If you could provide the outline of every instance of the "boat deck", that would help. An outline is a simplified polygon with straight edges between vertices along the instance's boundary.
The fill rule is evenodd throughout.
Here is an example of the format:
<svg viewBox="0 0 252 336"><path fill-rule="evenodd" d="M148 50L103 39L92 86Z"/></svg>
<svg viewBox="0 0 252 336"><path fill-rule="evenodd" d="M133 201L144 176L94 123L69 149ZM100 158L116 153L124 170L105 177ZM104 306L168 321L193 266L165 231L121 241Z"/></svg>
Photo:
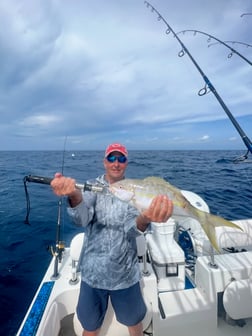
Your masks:
<svg viewBox="0 0 252 336"><path fill-rule="evenodd" d="M189 279L185 280L185 285L182 289L179 282L174 282L174 276L180 279L179 275L172 274L171 282L166 274L168 290L164 291L158 288L157 274L148 260L146 269L142 259L138 262L143 274L142 285L143 294L147 307L147 316L143 323L146 334L153 336L165 336L169 333L174 336L186 335L191 336L199 335L212 336L252 336L251 295L250 289L252 277L252 250L244 252L216 255L215 258L218 268L211 268L209 264L210 256L198 256L194 271L185 268L185 276L190 275ZM22 336L32 335L41 336L81 336L82 329L74 314L79 294L80 274L76 272L77 278L76 282L71 281L74 269L70 251L70 248L65 248L63 259L59 266L59 278L51 279L54 272L54 257L52 260L17 335ZM223 299L221 295L227 290L228 285L232 291L232 282L239 284L244 278L249 280L246 290L247 296L246 305L229 302L229 307L233 308L242 316L244 312L250 314L239 320L232 320L221 307ZM117 322L110 304L108 310L100 336L128 336L128 329ZM161 266L160 275L167 268ZM184 266L179 263L178 270ZM173 285L180 288L172 289Z"/></svg>
<svg viewBox="0 0 252 336"><path fill-rule="evenodd" d="M74 313L68 315L62 319L60 325L61 323L59 334L56 336L77 336L74 330L73 323Z"/></svg>

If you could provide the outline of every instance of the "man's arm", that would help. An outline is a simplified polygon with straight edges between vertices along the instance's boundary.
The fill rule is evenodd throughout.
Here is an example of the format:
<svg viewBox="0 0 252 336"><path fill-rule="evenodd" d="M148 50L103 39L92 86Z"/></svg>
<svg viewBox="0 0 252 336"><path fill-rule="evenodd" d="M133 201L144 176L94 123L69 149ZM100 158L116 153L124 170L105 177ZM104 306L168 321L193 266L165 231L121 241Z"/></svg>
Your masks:
<svg viewBox="0 0 252 336"><path fill-rule="evenodd" d="M136 219L137 229L143 232L147 229L150 223L150 220L141 213Z"/></svg>
<svg viewBox="0 0 252 336"><path fill-rule="evenodd" d="M81 203L83 199L82 194L80 190L75 190L74 192L68 195L68 201L71 208L73 208L80 204Z"/></svg>

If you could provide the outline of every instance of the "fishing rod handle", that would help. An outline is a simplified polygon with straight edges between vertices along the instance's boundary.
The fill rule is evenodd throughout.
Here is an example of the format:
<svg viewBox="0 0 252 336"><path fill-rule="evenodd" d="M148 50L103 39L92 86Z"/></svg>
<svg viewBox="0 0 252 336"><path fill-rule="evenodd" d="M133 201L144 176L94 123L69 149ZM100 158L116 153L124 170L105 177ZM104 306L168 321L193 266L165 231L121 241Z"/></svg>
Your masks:
<svg viewBox="0 0 252 336"><path fill-rule="evenodd" d="M40 176L28 175L29 176L25 176L24 181L37 183L49 185L53 179L53 178L44 177ZM85 191L102 192L104 191L104 187L96 185L85 183L84 184L76 183L75 186L78 189Z"/></svg>
<svg viewBox="0 0 252 336"><path fill-rule="evenodd" d="M53 179L53 178L44 177L40 176L28 175L29 176L25 176L24 181L37 183L42 184L50 185L50 184Z"/></svg>

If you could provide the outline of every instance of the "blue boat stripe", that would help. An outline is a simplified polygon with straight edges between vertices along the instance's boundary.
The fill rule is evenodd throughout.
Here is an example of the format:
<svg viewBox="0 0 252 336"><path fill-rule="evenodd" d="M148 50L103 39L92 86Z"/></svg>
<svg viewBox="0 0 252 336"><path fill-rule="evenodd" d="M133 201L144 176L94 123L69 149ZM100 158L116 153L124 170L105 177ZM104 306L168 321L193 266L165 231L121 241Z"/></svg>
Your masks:
<svg viewBox="0 0 252 336"><path fill-rule="evenodd" d="M48 301L55 282L53 281L49 281L51 282L44 282L42 286L31 309L29 314L21 331L20 336L35 336L37 331Z"/></svg>

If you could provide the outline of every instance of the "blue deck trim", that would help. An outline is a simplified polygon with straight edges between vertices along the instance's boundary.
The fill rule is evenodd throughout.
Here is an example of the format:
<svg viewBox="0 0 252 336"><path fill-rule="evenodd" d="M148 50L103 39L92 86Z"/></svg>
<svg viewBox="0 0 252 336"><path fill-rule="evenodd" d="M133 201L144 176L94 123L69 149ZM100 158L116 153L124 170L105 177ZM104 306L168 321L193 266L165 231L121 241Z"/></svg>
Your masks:
<svg viewBox="0 0 252 336"><path fill-rule="evenodd" d="M195 288L195 287L188 277L186 275L185 280L185 289L190 289Z"/></svg>
<svg viewBox="0 0 252 336"><path fill-rule="evenodd" d="M48 301L55 282L53 281L49 281L51 282L44 282L42 286L31 309L29 314L21 331L20 336L35 336L39 326L43 314Z"/></svg>

